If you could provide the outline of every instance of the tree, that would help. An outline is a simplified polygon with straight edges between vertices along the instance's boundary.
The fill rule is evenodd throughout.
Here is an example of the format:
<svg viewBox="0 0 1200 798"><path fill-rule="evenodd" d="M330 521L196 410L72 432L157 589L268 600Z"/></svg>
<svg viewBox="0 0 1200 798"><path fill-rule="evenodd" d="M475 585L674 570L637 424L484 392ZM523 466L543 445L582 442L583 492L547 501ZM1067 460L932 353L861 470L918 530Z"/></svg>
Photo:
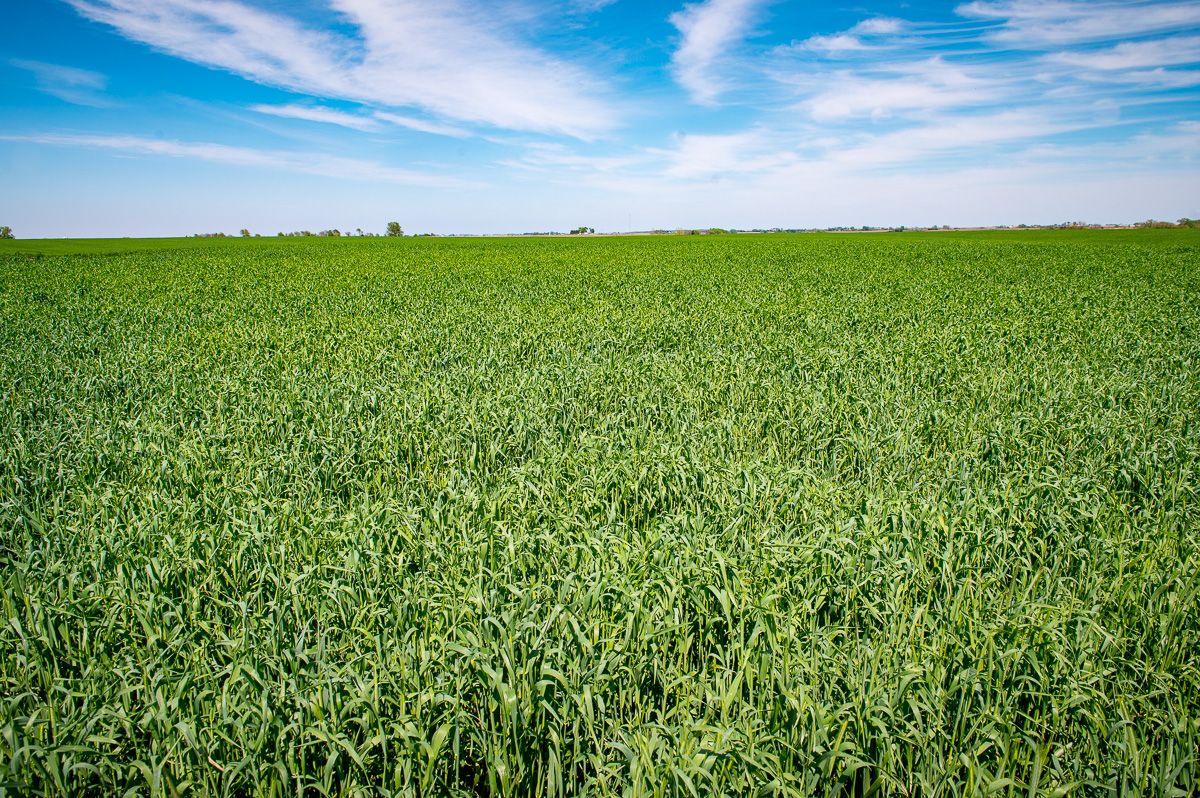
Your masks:
<svg viewBox="0 0 1200 798"><path fill-rule="evenodd" d="M250 237L250 233L248 229L244 228L240 230L240 236L243 237Z"/></svg>
<svg viewBox="0 0 1200 798"><path fill-rule="evenodd" d="M404 234L400 224L394 221L387 223L386 235L392 237L402 237Z"/></svg>
<svg viewBox="0 0 1200 798"><path fill-rule="evenodd" d="M0 239L10 240L15 238L15 237L10 226L0 226Z"/></svg>

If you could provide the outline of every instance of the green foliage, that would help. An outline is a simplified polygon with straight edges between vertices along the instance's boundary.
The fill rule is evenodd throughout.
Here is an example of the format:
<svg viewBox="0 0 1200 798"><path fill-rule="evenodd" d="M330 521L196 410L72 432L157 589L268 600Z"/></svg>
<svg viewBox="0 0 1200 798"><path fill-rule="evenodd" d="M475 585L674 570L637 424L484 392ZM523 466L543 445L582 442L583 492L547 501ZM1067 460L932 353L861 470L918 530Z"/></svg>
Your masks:
<svg viewBox="0 0 1200 798"><path fill-rule="evenodd" d="M1087 232L975 238L948 233L480 240L230 239L113 255L0 256L0 791L23 795L868 795L1195 795L1200 737L1200 242L1186 232L1106 239Z"/></svg>
<svg viewBox="0 0 1200 798"><path fill-rule="evenodd" d="M0 226L0 239L5 240L11 240L15 239L13 232L11 227L4 225L6 226Z"/></svg>
<svg viewBox="0 0 1200 798"><path fill-rule="evenodd" d="M1200 228L1200 220L1191 219L1187 217L1183 217L1174 223L1149 219L1136 225L1138 228L1147 229L1175 229L1179 228L1190 229Z"/></svg>
<svg viewBox="0 0 1200 798"><path fill-rule="evenodd" d="M391 237L399 237L403 236L403 231L399 222L388 222L386 226L386 231L385 235Z"/></svg>

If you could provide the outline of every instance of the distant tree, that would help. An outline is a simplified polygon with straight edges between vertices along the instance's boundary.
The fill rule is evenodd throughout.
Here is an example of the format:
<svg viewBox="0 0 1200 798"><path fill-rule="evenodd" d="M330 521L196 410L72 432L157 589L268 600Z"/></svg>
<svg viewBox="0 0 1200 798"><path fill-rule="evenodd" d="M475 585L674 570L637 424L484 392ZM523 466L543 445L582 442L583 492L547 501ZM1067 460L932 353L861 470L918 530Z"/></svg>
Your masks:
<svg viewBox="0 0 1200 798"><path fill-rule="evenodd" d="M362 235L363 237L363 230L360 228L356 228L357 235L361 237Z"/></svg>
<svg viewBox="0 0 1200 798"><path fill-rule="evenodd" d="M239 231L241 237L250 237L251 234L247 228L243 228Z"/></svg>
<svg viewBox="0 0 1200 798"><path fill-rule="evenodd" d="M385 235L391 237L402 237L404 234L400 224L394 221L387 223Z"/></svg>
<svg viewBox="0 0 1200 798"><path fill-rule="evenodd" d="M11 227L7 226L0 226L0 239L10 240L15 238Z"/></svg>

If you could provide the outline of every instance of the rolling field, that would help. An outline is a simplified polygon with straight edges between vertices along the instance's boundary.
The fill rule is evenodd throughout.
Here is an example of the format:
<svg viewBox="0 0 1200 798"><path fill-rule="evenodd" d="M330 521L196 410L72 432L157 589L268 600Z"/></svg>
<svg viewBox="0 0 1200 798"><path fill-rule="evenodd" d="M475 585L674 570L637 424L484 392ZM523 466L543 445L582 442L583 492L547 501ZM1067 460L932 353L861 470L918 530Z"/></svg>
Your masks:
<svg viewBox="0 0 1200 798"><path fill-rule="evenodd" d="M0 795L866 796L1191 795L1200 787L1200 237L1187 230L1121 234L756 236L559 239L288 240L44 250L22 241L0 252Z"/></svg>

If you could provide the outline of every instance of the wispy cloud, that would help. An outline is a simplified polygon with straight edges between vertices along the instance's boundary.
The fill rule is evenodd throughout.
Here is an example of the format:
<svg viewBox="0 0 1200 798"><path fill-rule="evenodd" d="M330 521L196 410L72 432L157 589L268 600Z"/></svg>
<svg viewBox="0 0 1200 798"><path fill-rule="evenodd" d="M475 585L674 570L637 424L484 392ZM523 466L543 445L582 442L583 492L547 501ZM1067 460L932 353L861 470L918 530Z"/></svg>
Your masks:
<svg viewBox="0 0 1200 798"><path fill-rule="evenodd" d="M866 136L850 146L832 146L825 154L824 159L830 162L859 169L884 166L928 166L931 159L945 164L960 164L963 160L986 161L996 152L1019 144L1015 151L1026 148L1066 129L1064 125L1050 121L1028 111L1016 110L966 117L940 118L919 126Z"/></svg>
<svg viewBox="0 0 1200 798"><path fill-rule="evenodd" d="M0 140L28 142L45 145L110 149L138 154L193 159L238 166L276 169L341 179L443 188L475 188L481 185L477 182L401 169L376 162L309 152L272 151L213 143L155 139L133 136L62 133L3 135Z"/></svg>
<svg viewBox="0 0 1200 798"><path fill-rule="evenodd" d="M1085 73L1080 75L1081 78L1100 82L1107 82L1111 84L1125 84L1140 91L1155 90L1164 90L1200 86L1200 70L1171 70L1158 68L1150 70L1115 71L1099 73Z"/></svg>
<svg viewBox="0 0 1200 798"><path fill-rule="evenodd" d="M330 8L355 34L310 29L295 18L255 8L237 0L66 0L85 17L112 26L126 37L199 64L226 70L258 82L318 96L365 103L383 111L406 107L420 109L446 119L507 129L558 133L587 138L616 124L615 113L601 98L602 82L578 65L521 42L517 34L504 28L485 4L461 0L426 5L396 0L330 0ZM581 93L580 86L595 87Z"/></svg>
<svg viewBox="0 0 1200 798"><path fill-rule="evenodd" d="M637 165L644 165L648 162L644 156L633 154L613 156L580 153L562 144L554 142L530 142L525 144L525 152L519 157L500 161L498 165L542 173L570 173L572 181L579 172L590 173L606 173Z"/></svg>
<svg viewBox="0 0 1200 798"><path fill-rule="evenodd" d="M1200 36L1175 36L1163 39L1120 43L1112 47L1098 50L1065 51L1055 53L1049 58L1060 63L1100 70L1123 70L1200 63Z"/></svg>
<svg viewBox="0 0 1200 798"><path fill-rule="evenodd" d="M977 0L957 7L956 12L961 16L997 23L988 35L994 40L1018 47L1075 44L1159 33L1200 24L1200 2L1081 2L1077 0Z"/></svg>
<svg viewBox="0 0 1200 798"><path fill-rule="evenodd" d="M672 57L672 66L676 79L691 95L694 101L712 105L727 86L717 67L733 46L742 40L752 28L756 13L763 4L763 0L705 0L701 2L684 5L683 9L672 14L668 20L682 33L682 38Z"/></svg>
<svg viewBox="0 0 1200 798"><path fill-rule="evenodd" d="M374 114L375 118L392 124L431 134L462 138L470 134L461 128L403 115L381 111Z"/></svg>
<svg viewBox="0 0 1200 798"><path fill-rule="evenodd" d="M940 57L920 62L894 65L887 77L876 77L844 72L831 77L826 87L803 104L813 119L820 121L836 121L866 116L876 120L886 118L897 112L916 110L926 115L929 111L948 108L967 108L992 103L996 96L995 86L987 80L968 75L963 69L947 63Z"/></svg>
<svg viewBox="0 0 1200 798"><path fill-rule="evenodd" d="M722 135L679 135L677 148L663 153L667 162L663 175L668 178L712 180L731 175L742 175L767 171L795 161L795 156L788 152L775 151L765 143L763 133L756 131Z"/></svg>
<svg viewBox="0 0 1200 798"><path fill-rule="evenodd" d="M815 35L801 42L799 47L823 53L837 53L847 51L858 51L871 49L875 46L869 40L875 36L899 34L905 26L902 20L886 17L880 17L862 21L847 31L832 35Z"/></svg>
<svg viewBox="0 0 1200 798"><path fill-rule="evenodd" d="M291 104L283 105L274 105L260 104L249 107L251 111L275 116L337 125L348 128L366 132L379 130L380 126L374 119L319 106L307 106Z"/></svg>
<svg viewBox="0 0 1200 798"><path fill-rule="evenodd" d="M570 6L576 10L583 13L592 13L600 10L618 1L616 0L571 0Z"/></svg>
<svg viewBox="0 0 1200 798"><path fill-rule="evenodd" d="M957 6L961 20L935 22L877 17L844 30L825 32L774 50L763 61L764 75L796 99L790 107L800 118L776 117L777 140L786 140L789 123L794 148L816 146L822 159L847 169L880 170L910 169L919 172L965 165L967 160L1005 159L1040 146L1068 149L1098 138L1126 140L1140 131L1147 134L1179 120L1184 107L1169 92L1200 84L1199 2L1076 2L1072 0L978 1ZM1156 102L1155 117L1122 111ZM1144 120L1136 127L1129 127L1132 118Z"/></svg>
<svg viewBox="0 0 1200 798"><path fill-rule="evenodd" d="M12 59L8 62L13 66L32 73L37 89L67 102L79 105L98 107L107 107L112 103L102 95L107 86L108 80L105 75L94 71L44 62L21 59Z"/></svg>

